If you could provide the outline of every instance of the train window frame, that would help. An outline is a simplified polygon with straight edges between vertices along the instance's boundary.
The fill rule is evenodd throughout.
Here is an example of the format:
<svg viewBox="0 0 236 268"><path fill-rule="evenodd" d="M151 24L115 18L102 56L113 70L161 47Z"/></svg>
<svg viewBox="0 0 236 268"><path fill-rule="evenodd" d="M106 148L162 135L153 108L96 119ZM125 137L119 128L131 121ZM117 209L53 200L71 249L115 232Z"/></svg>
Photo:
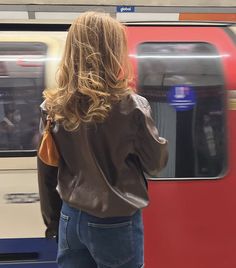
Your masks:
<svg viewBox="0 0 236 268"><path fill-rule="evenodd" d="M223 63L222 62L221 56L217 48L213 43L200 41L179 41L173 40L175 41L158 41L142 42L137 45L136 50L137 77L136 84L137 88L137 92L145 97L146 97L144 93L145 89L140 85L140 62L139 58L145 58L141 55L140 51L140 47L144 45L148 45L152 44L157 45L200 45L202 44L209 47L213 49L216 54L216 58L219 58L218 62L219 74L220 79L221 77L222 84L220 84L221 88L222 96L220 99L222 111L222 129L224 133L223 138L223 155L222 168L219 173L215 176L178 176L180 177L175 176L171 177L166 176L152 177L147 179L154 181L166 180L170 181L183 180L215 180L224 178L228 171L229 160L228 159L228 145L227 112L227 90L225 82ZM159 86L164 88L164 86L167 87L163 80ZM151 101L147 98L149 102ZM175 164L176 166L176 159ZM157 122L158 125L158 119Z"/></svg>
<svg viewBox="0 0 236 268"><path fill-rule="evenodd" d="M10 43L12 50L17 52L17 46L19 46L19 55L22 56L26 55L30 56L32 55L41 56L46 59L48 55L48 44L44 42L40 41L2 41L1 39L0 44L1 45L5 46ZM35 119L38 121L35 127L38 130L36 134L39 133L40 110L39 107L41 102L43 101L42 96L42 92L45 88L46 84L45 77L46 79L46 60L42 59L41 64L42 68L41 72L39 76L33 77L33 79L39 79L39 84L35 90L34 99L37 103L37 117L31 119ZM0 158L23 157L35 157L37 154L37 146L36 143L34 148L12 149L0 149ZM40 46L33 49L30 54L27 54L33 46ZM22 62L22 67L25 63L25 67L27 67L28 62ZM2 105L5 105L4 99L0 99L2 101ZM30 78L27 77L21 77L26 80ZM18 99L13 96L14 102ZM33 51L37 52L34 55L32 52ZM11 53L11 49L5 51L8 51ZM25 50L26 54L23 53ZM10 77L6 79L11 79ZM13 89L14 91L14 86ZM28 105L30 104L25 104Z"/></svg>

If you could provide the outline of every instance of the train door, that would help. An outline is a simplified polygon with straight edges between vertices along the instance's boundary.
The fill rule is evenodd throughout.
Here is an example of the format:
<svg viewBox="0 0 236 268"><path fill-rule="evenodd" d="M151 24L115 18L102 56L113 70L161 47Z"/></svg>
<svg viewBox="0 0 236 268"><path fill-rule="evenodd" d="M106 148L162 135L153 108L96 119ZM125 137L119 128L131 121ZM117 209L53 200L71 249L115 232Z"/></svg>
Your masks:
<svg viewBox="0 0 236 268"><path fill-rule="evenodd" d="M42 90L47 87L53 86L55 79L55 68L58 63L61 52L61 47L64 42L64 34L46 33L34 33L20 32L14 33L1 32L0 35L0 185L0 211L1 215L0 226L0 266L9 267L56 267L55 261L56 255L56 241L43 239L45 228L40 215L39 198L37 182L36 157L36 149L39 137L38 127L39 125L39 106L42 101Z"/></svg>
<svg viewBox="0 0 236 268"><path fill-rule="evenodd" d="M128 33L130 46L130 56L133 62L137 77L136 84L138 92L150 101L154 117L161 136L166 137L169 141L169 161L166 168L159 174L159 178L149 178L150 205L144 212L144 216L146 239L145 246L146 264L147 268L184 268L235 267L236 261L233 252L236 235L235 229L236 219L234 212L236 208L235 189L232 193L232 186L236 187L236 182L233 175L236 171L231 164L231 159L234 147L229 133L235 128L230 120L230 113L228 109L227 100L228 91L236 88L236 50L235 45L227 33L228 29L222 27L154 26L129 26Z"/></svg>

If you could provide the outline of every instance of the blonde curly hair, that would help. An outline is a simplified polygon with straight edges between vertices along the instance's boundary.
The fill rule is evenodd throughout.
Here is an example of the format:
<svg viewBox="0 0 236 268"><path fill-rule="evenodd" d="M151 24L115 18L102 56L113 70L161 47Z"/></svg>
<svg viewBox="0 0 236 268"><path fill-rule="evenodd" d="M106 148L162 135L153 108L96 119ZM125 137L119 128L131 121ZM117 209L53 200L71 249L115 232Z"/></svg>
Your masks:
<svg viewBox="0 0 236 268"><path fill-rule="evenodd" d="M108 15L103 13L93 12L86 12L74 21L71 26L68 33L64 53L57 74L57 89L45 89L43 93L46 103L46 108L50 116L61 123L67 131L72 131L78 128L81 122L102 122L108 115L114 101L118 101L131 92L131 90L128 85L131 78L130 63L129 64L127 41L125 27L119 22Z"/></svg>

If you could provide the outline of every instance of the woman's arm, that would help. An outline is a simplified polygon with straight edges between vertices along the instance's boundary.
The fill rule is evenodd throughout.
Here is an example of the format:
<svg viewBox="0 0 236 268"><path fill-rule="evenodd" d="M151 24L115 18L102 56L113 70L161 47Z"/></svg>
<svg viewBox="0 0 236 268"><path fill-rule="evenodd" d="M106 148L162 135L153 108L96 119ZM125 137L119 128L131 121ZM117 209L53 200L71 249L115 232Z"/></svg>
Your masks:
<svg viewBox="0 0 236 268"><path fill-rule="evenodd" d="M167 140L159 136L159 134L151 115L151 108L147 100L143 97L139 97L138 104L138 109L136 109L136 117L138 121L138 129L135 138L134 146L135 152L139 158L144 172L151 176L156 176L161 169L165 167L168 159Z"/></svg>
<svg viewBox="0 0 236 268"><path fill-rule="evenodd" d="M40 200L40 204L42 216L45 224L47 228L45 234L47 238L52 238L56 236L58 232L58 227L59 223L60 213L62 202L58 193L56 189L57 185L57 179L58 169L57 167L49 166L42 162L38 156L37 162L38 168L38 181Z"/></svg>
<svg viewBox="0 0 236 268"><path fill-rule="evenodd" d="M42 216L45 224L47 228L45 234L47 238L52 238L57 236L60 214L61 207L62 205L62 201L56 189L57 183L58 167L51 166L44 163L38 156L37 159L38 177L38 181L40 200L40 204ZM41 105L41 117L39 130L43 139L43 132L46 122L47 113L43 110L43 105ZM42 138L40 142L41 144ZM40 148L40 143L39 146Z"/></svg>

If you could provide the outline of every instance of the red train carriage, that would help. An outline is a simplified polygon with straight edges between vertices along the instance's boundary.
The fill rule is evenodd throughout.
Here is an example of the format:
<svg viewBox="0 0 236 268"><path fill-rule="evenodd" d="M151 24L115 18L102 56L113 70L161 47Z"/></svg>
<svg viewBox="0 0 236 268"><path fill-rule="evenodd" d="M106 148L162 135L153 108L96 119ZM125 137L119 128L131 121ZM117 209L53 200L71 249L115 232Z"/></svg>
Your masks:
<svg viewBox="0 0 236 268"><path fill-rule="evenodd" d="M150 206L146 209L144 214L146 238L145 246L146 260L146 267L151 268L189 267L194 268L226 267L231 268L236 267L235 249L236 241L236 197L235 193L236 185L235 155L236 147L234 136L236 135L235 91L236 87L236 48L235 44L234 27L214 26L176 26L133 26L128 29L129 35L130 52L133 60L137 76L137 87L139 92L148 98L152 106L157 125L162 135L168 138L169 142L170 157L167 167L160 175L162 181L153 179L149 184L149 191L151 198Z"/></svg>

